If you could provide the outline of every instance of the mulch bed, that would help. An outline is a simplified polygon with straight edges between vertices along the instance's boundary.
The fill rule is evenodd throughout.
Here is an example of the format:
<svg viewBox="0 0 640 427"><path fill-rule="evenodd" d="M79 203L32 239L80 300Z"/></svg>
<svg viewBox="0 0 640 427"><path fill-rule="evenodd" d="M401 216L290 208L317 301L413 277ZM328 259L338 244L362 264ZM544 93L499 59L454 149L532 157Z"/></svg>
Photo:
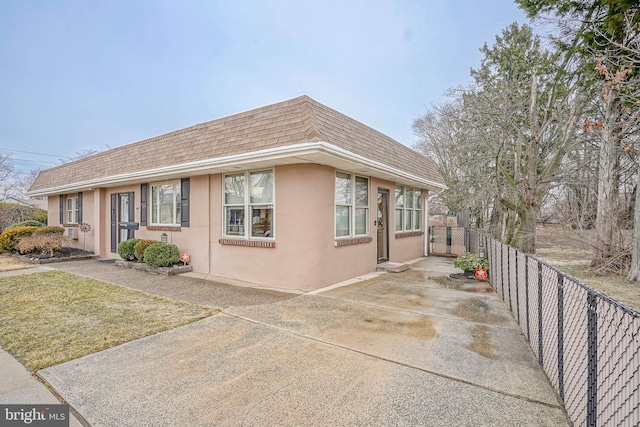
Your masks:
<svg viewBox="0 0 640 427"><path fill-rule="evenodd" d="M194 271L191 265L176 265L169 267L162 267L156 268L143 263L129 261L119 260L115 260L115 266L123 268L130 268L138 270L145 271L150 273L168 276L190 272Z"/></svg>
<svg viewBox="0 0 640 427"><path fill-rule="evenodd" d="M485 279L481 279L477 278L474 276L467 277L465 274L461 273L453 273L448 276L454 279L471 280L480 281L484 282L488 281L488 277Z"/></svg>
<svg viewBox="0 0 640 427"><path fill-rule="evenodd" d="M44 264L69 261L81 260L98 258L99 256L94 254L93 252L86 251L82 249L67 247L63 247L61 251L55 252L53 258L49 255L37 254L39 255L14 255L23 262L29 264Z"/></svg>

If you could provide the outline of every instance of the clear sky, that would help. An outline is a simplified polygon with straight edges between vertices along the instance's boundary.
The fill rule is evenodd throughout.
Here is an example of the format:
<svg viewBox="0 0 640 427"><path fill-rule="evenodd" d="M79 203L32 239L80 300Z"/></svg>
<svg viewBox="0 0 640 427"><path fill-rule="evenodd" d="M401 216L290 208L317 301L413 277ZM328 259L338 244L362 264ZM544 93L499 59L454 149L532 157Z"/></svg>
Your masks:
<svg viewBox="0 0 640 427"><path fill-rule="evenodd" d="M489 43L511 22L526 23L526 17L511 0L333 0L193 1L183 0L123 1L1 0L0 5L0 150L12 150L17 170L48 167L83 150L104 150L199 123L305 94L410 146L415 142L411 124L429 105L443 101L446 89L469 83L469 69L479 65L481 45Z"/></svg>

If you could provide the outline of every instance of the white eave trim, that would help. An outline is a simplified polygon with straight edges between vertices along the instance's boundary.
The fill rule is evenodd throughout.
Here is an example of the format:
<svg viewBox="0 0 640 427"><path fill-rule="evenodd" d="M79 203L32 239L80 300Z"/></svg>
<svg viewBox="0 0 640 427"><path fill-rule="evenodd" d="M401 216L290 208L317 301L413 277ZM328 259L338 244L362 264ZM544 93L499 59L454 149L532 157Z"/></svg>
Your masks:
<svg viewBox="0 0 640 427"><path fill-rule="evenodd" d="M94 188L115 186L133 182L142 182L155 179L159 176L168 175L177 175L188 176L220 168L294 157L303 157L307 155L323 155L354 163L403 180L408 180L433 190L438 190L446 188L443 184L416 176L341 148L326 142L319 141L302 143L221 157L196 161L104 177L28 192L27 195L32 197L67 193Z"/></svg>

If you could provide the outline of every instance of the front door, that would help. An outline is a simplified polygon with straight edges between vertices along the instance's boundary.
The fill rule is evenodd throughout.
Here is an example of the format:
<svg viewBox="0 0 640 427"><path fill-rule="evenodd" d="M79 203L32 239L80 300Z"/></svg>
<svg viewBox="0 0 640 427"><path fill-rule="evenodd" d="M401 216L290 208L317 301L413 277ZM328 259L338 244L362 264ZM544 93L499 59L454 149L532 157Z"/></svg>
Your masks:
<svg viewBox="0 0 640 427"><path fill-rule="evenodd" d="M382 263L389 260L389 256L388 252L389 248L388 231L388 190L379 189L377 199L377 217L376 221L377 233L377 262Z"/></svg>
<svg viewBox="0 0 640 427"><path fill-rule="evenodd" d="M119 193L118 196L118 218L120 227L119 228L119 242L125 241L133 237L133 231L122 227L123 223L126 223L134 219L130 217L131 207L130 193Z"/></svg>
<svg viewBox="0 0 640 427"><path fill-rule="evenodd" d="M134 221L135 211L134 194L132 191L127 193L113 193L110 195L111 203L110 209L111 229L111 252L116 253L117 249L118 243L122 242L134 237L134 230L126 226L126 223Z"/></svg>

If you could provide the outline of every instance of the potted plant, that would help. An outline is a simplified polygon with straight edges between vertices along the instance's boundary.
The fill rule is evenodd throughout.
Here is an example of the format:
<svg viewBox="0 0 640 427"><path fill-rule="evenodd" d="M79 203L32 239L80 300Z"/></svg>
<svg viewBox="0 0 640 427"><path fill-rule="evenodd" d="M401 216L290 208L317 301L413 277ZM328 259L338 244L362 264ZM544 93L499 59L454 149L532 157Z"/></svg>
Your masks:
<svg viewBox="0 0 640 427"><path fill-rule="evenodd" d="M488 259L484 258L481 258L474 254L470 253L464 253L456 258L454 262L454 266L463 270L465 277L486 277L486 272L489 266ZM483 270L485 274L481 271L479 270Z"/></svg>

